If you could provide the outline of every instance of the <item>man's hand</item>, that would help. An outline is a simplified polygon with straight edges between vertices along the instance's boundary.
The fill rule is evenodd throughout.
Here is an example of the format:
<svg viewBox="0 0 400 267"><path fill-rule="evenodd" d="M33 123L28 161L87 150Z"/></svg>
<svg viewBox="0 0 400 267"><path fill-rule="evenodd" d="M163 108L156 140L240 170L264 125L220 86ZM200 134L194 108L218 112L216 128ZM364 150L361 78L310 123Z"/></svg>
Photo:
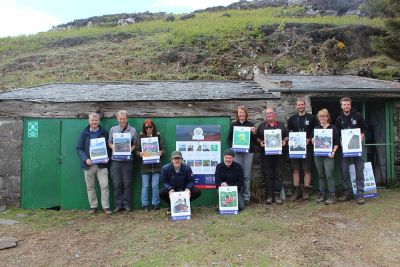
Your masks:
<svg viewBox="0 0 400 267"><path fill-rule="evenodd" d="M220 186L228 186L228 184L226 182L222 182Z"/></svg>
<svg viewBox="0 0 400 267"><path fill-rule="evenodd" d="M190 189L186 188L185 191L189 193L189 198L191 196L191 192Z"/></svg>
<svg viewBox="0 0 400 267"><path fill-rule="evenodd" d="M169 198L171 198L171 193L175 192L174 189L171 189L169 192Z"/></svg>
<svg viewBox="0 0 400 267"><path fill-rule="evenodd" d="M93 164L93 162L89 159L88 158L85 162L87 166L88 165L89 166Z"/></svg>

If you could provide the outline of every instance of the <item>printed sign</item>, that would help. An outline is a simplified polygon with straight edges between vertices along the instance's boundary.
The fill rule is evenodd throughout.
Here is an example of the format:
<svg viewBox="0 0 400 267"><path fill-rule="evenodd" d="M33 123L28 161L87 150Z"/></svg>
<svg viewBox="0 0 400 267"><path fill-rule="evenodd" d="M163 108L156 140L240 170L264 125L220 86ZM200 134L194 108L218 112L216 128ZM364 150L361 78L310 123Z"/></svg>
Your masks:
<svg viewBox="0 0 400 267"><path fill-rule="evenodd" d="M281 129L270 129L268 130L264 130L264 140L265 148L264 146L265 154L266 155L278 155L282 154L282 134Z"/></svg>
<svg viewBox="0 0 400 267"><path fill-rule="evenodd" d="M219 210L220 214L238 214L238 191L237 186L221 186L218 188L219 198Z"/></svg>
<svg viewBox="0 0 400 267"><path fill-rule="evenodd" d="M102 163L107 163L108 161L108 156L107 151L105 138L103 137L101 138L90 139L90 145L89 149L90 157L91 161L95 164Z"/></svg>
<svg viewBox="0 0 400 267"><path fill-rule="evenodd" d="M355 128L353 129L345 129L341 130L341 139L342 145L343 157L361 157L362 155L361 135L361 131L360 128Z"/></svg>
<svg viewBox="0 0 400 267"><path fill-rule="evenodd" d="M114 147L113 154L113 159L122 160L127 160L131 159L131 133L114 133L113 136Z"/></svg>
<svg viewBox="0 0 400 267"><path fill-rule="evenodd" d="M331 155L333 146L333 129L314 129L314 156L319 156L326 157L330 155Z"/></svg>
<svg viewBox="0 0 400 267"><path fill-rule="evenodd" d="M307 150L306 152L307 143L306 132L289 132L289 158L306 158L306 156Z"/></svg>
<svg viewBox="0 0 400 267"><path fill-rule="evenodd" d="M38 128L38 121L29 121L28 124L28 131L27 129L28 138L37 138L38 136L39 131Z"/></svg>
<svg viewBox="0 0 400 267"><path fill-rule="evenodd" d="M233 128L233 132L232 149L236 152L248 153L249 152L250 144L250 134L251 128L249 127L234 126Z"/></svg>
<svg viewBox="0 0 400 267"><path fill-rule="evenodd" d="M373 170L371 162L365 162L364 165L364 197L367 198L373 198L378 196ZM351 181L352 183L353 192L356 197L357 194L356 179L355 166L356 165L352 164L349 167Z"/></svg>
<svg viewBox="0 0 400 267"><path fill-rule="evenodd" d="M186 220L190 220L191 218L191 214L190 199L189 192L185 191L180 191L182 192L173 192L170 194L171 214L171 218L173 221Z"/></svg>
<svg viewBox="0 0 400 267"><path fill-rule="evenodd" d="M143 154L142 159L143 157L143 164L148 164L159 163L160 161L159 150L159 146L158 137L148 137L146 138L141 138L141 146Z"/></svg>

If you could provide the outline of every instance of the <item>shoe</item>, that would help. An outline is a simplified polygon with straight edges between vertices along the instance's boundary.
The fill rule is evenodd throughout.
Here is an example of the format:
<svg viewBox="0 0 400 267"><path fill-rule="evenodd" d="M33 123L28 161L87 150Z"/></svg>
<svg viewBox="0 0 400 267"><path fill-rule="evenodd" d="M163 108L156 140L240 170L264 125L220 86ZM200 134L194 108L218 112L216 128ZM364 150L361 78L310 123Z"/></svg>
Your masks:
<svg viewBox="0 0 400 267"><path fill-rule="evenodd" d="M324 202L326 206L327 205L333 205L335 201L336 198L335 193L329 193L329 195L328 199Z"/></svg>
<svg viewBox="0 0 400 267"><path fill-rule="evenodd" d="M155 210L159 210L160 209L159 205L152 205L152 209Z"/></svg>
<svg viewBox="0 0 400 267"><path fill-rule="evenodd" d="M316 200L316 203L320 204L320 203L324 202L326 195L326 193L325 192L321 192L320 191L319 196Z"/></svg>
<svg viewBox="0 0 400 267"><path fill-rule="evenodd" d="M279 205L283 204L283 203L280 197L280 192L274 192L274 202Z"/></svg>
<svg viewBox="0 0 400 267"><path fill-rule="evenodd" d="M108 208L104 208L103 211L105 214L110 215L112 214L112 211Z"/></svg>
<svg viewBox="0 0 400 267"><path fill-rule="evenodd" d="M290 196L290 201L294 202L295 201L300 198L300 190L299 186L295 186L294 192L293 193L291 197Z"/></svg>
<svg viewBox="0 0 400 267"><path fill-rule="evenodd" d="M310 196L310 194L312 191L312 187L304 186L302 196L302 200L305 201L309 200Z"/></svg>
<svg viewBox="0 0 400 267"><path fill-rule="evenodd" d="M98 211L97 210L96 208L92 208L87 212L90 214L94 214Z"/></svg>
<svg viewBox="0 0 400 267"><path fill-rule="evenodd" d="M272 196L268 196L266 202L267 206L268 205L272 204L273 201Z"/></svg>
<svg viewBox="0 0 400 267"><path fill-rule="evenodd" d="M124 210L126 212L131 212L131 208L127 207L125 207Z"/></svg>
<svg viewBox="0 0 400 267"><path fill-rule="evenodd" d="M149 207L150 206L146 205L142 207L143 210L147 212L148 210L149 212Z"/></svg>
<svg viewBox="0 0 400 267"><path fill-rule="evenodd" d="M351 196L349 192L345 191L344 191L342 196L338 198L338 201L341 202L350 201L352 197Z"/></svg>
<svg viewBox="0 0 400 267"><path fill-rule="evenodd" d="M365 204L365 200L362 192L360 193L359 191L357 194L357 204L361 205Z"/></svg>
<svg viewBox="0 0 400 267"><path fill-rule="evenodd" d="M114 207L113 213L117 213L122 211L123 209L120 207L116 207L115 209Z"/></svg>

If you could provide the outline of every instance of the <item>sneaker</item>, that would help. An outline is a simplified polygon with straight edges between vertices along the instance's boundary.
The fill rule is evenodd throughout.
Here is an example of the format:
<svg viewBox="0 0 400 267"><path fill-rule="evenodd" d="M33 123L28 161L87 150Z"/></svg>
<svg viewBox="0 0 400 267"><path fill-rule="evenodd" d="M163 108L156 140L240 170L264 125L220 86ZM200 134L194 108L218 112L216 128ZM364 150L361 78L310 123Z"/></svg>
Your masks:
<svg viewBox="0 0 400 267"><path fill-rule="evenodd" d="M112 211L108 208L104 208L103 211L105 214L110 215L112 214Z"/></svg>
<svg viewBox="0 0 400 267"><path fill-rule="evenodd" d="M94 214L98 211L97 210L96 208L92 208L87 212L90 214Z"/></svg>
<svg viewBox="0 0 400 267"><path fill-rule="evenodd" d="M300 191L299 186L295 186L294 192L293 193L291 197L290 196L290 201L294 202L295 201L300 198Z"/></svg>
<svg viewBox="0 0 400 267"><path fill-rule="evenodd" d="M127 207L125 207L124 210L126 212L131 212L131 208Z"/></svg>
<svg viewBox="0 0 400 267"><path fill-rule="evenodd" d="M149 207L150 206L146 205L142 207L143 210L147 212L148 210L149 212Z"/></svg>
<svg viewBox="0 0 400 267"><path fill-rule="evenodd" d="M152 209L155 210L159 210L160 209L159 205L152 205Z"/></svg>
<svg viewBox="0 0 400 267"><path fill-rule="evenodd" d="M115 213L121 212L123 209L121 207L117 207L112 211Z"/></svg>

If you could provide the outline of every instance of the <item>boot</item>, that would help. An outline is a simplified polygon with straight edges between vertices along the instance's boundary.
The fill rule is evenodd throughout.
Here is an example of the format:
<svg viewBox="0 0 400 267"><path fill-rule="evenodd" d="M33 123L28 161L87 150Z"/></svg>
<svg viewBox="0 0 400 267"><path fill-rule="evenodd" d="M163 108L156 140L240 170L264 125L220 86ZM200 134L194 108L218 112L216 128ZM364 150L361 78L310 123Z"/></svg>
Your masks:
<svg viewBox="0 0 400 267"><path fill-rule="evenodd" d="M279 205L281 205L283 203L280 197L280 192L274 192L274 202Z"/></svg>
<svg viewBox="0 0 400 267"><path fill-rule="evenodd" d="M267 193L267 197L266 204L268 205L272 204L273 200L272 195L272 193L268 194Z"/></svg>
<svg viewBox="0 0 400 267"><path fill-rule="evenodd" d="M357 192L357 204L361 205L365 204L364 195L364 193L362 192Z"/></svg>
<svg viewBox="0 0 400 267"><path fill-rule="evenodd" d="M326 195L326 193L325 192L321 192L320 191L319 196L316 200L317 203L319 204L323 202L324 202Z"/></svg>
<svg viewBox="0 0 400 267"><path fill-rule="evenodd" d="M304 186L302 196L303 201L305 201L309 200L310 196L310 194L312 191L312 187Z"/></svg>
<svg viewBox="0 0 400 267"><path fill-rule="evenodd" d="M326 206L327 205L333 205L336 199L335 193L329 193L329 195L328 199L324 202Z"/></svg>
<svg viewBox="0 0 400 267"><path fill-rule="evenodd" d="M300 190L299 186L295 186L294 189L294 191L291 197L290 196L290 201L294 202L295 201L300 198Z"/></svg>
<svg viewBox="0 0 400 267"><path fill-rule="evenodd" d="M349 192L348 191L344 191L341 197L338 198L339 203L340 202L343 202L351 200L351 196Z"/></svg>

